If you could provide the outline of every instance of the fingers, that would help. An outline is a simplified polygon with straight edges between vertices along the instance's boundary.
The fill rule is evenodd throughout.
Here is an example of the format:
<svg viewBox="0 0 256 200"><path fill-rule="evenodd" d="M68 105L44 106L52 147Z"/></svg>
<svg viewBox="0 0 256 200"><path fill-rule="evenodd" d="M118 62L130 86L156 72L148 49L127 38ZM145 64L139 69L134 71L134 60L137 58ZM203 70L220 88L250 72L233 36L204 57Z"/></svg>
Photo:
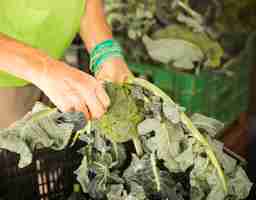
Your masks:
<svg viewBox="0 0 256 200"><path fill-rule="evenodd" d="M49 79L49 84L45 85L48 87L43 88L45 93L58 108L63 112L73 112L71 111L79 112L83 112L87 119L99 119L106 111L110 103L109 98L104 89L101 83L94 78L86 74L73 70L67 72L68 76L60 80L56 79Z"/></svg>
<svg viewBox="0 0 256 200"><path fill-rule="evenodd" d="M96 119L98 119L105 113L110 102L108 97L103 88L102 87L98 87L97 91L96 88L93 91L91 88L86 90L85 92L79 91L78 91L74 88L73 87L72 91L69 91L68 96L62 96L61 100L63 100L55 105L63 112L83 112L87 120Z"/></svg>
<svg viewBox="0 0 256 200"><path fill-rule="evenodd" d="M79 101L81 102L77 104L75 108L75 110L80 112L84 113L86 119L90 120L92 118L91 113L90 113L88 108L85 102L81 101Z"/></svg>
<svg viewBox="0 0 256 200"><path fill-rule="evenodd" d="M87 106L83 98L79 95L75 95L74 91L73 93L69 93L69 95L68 96L62 95L62 98L58 98L58 97L54 99L55 101L54 103L58 108L61 112L80 112L84 113L86 119L90 120L91 119L91 115Z"/></svg>
<svg viewBox="0 0 256 200"><path fill-rule="evenodd" d="M87 106L88 106L89 110L90 113L92 118L94 119L98 119L106 112L106 108L103 105L99 99L96 95L96 93L92 93L89 97L85 97Z"/></svg>
<svg viewBox="0 0 256 200"><path fill-rule="evenodd" d="M107 94L102 86L100 86L96 88L96 94L99 100L102 104L104 106L105 110L109 107L110 103L110 100Z"/></svg>

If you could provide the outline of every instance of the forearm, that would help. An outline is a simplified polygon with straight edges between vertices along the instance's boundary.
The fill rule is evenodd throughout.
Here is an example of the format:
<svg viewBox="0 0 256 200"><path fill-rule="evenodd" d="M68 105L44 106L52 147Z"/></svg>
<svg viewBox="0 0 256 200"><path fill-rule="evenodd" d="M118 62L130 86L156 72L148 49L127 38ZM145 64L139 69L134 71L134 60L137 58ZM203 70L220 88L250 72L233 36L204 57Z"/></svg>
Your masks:
<svg viewBox="0 0 256 200"><path fill-rule="evenodd" d="M21 43L13 39L2 34L0 34L0 70L7 72L16 76L20 78L24 79L33 83L38 79L38 76L43 69L47 59L49 59L47 55L35 49Z"/></svg>
<svg viewBox="0 0 256 200"><path fill-rule="evenodd" d="M107 23L106 16L104 15L104 11L103 0L87 0L86 3L85 13L82 19L80 30L80 35L87 48L90 52L96 45L108 39L112 39L112 33L111 29ZM126 63L125 62L122 57L109 57L111 58L106 60L101 64L101 68L96 74L96 78L100 80L104 80L121 83L125 81L131 74Z"/></svg>
<svg viewBox="0 0 256 200"><path fill-rule="evenodd" d="M106 18L104 14L104 11L103 0L87 0L86 3L85 14L82 19L81 25L80 34L86 46L89 51L94 48L97 44L107 39L108 39L112 38L112 33L110 28L108 24L107 23Z"/></svg>

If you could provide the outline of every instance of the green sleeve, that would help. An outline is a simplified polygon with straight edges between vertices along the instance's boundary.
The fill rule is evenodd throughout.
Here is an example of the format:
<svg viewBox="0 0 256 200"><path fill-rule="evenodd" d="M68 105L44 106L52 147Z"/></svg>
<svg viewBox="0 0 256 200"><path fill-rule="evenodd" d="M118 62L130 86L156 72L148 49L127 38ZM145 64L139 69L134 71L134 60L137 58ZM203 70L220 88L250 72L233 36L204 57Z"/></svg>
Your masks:
<svg viewBox="0 0 256 200"><path fill-rule="evenodd" d="M72 41L79 29L80 20L85 8L85 0L0 0L0 32L18 40L31 46L42 50L57 60L62 57L66 48L70 45ZM0 87L16 87L25 85L29 82L22 80L3 72L0 72Z"/></svg>

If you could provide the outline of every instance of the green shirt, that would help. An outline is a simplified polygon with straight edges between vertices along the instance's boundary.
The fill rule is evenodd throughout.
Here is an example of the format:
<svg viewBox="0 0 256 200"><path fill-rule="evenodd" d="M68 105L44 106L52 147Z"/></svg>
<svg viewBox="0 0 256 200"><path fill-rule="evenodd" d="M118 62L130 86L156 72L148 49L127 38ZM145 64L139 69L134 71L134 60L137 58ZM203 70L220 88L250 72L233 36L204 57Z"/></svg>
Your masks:
<svg viewBox="0 0 256 200"><path fill-rule="evenodd" d="M42 50L52 57L57 59L63 56L65 49L69 46L79 29L80 21L82 15L85 7L85 0L0 0L0 32L26 44L30 45L32 47L37 48ZM4 72L0 71L0 87L16 87L25 85L29 82L24 81Z"/></svg>

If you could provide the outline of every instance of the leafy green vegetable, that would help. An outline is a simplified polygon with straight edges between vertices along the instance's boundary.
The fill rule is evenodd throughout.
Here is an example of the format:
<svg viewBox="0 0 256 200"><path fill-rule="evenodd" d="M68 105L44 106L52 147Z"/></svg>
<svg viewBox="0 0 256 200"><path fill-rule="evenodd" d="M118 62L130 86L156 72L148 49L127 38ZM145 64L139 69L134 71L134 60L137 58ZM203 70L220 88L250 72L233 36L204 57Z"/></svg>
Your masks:
<svg viewBox="0 0 256 200"><path fill-rule="evenodd" d="M244 170L240 167L238 167L233 177L230 181L230 194L235 196L239 199L245 199L248 195L252 186L252 184L249 180Z"/></svg>
<svg viewBox="0 0 256 200"><path fill-rule="evenodd" d="M73 129L78 130L80 140L86 141L86 145L78 151L84 156L80 166L75 173L84 193L88 195L90 199L105 200L117 200L153 200L157 199L188 200L228 200L232 199L241 200L247 197L252 185L238 161L224 152L222 143L213 138L223 128L222 123L199 114L192 116L193 124L180 107L175 104L168 96L156 87L141 79L128 79L129 85L122 86L113 84L107 86L113 104L117 102L125 106L130 113L125 112L116 105L114 115L109 115L106 123L112 123L111 117L119 116L118 121L121 128L116 124L115 129L102 133L103 129L96 126L101 120L94 121L91 128L89 122L84 129L85 122L80 114L62 113L40 105L22 120L18 122L0 135L3 139L0 143L1 147L21 154L20 165L26 165L31 161L33 148L39 146L50 145L49 147L57 150L66 142L66 138L55 141L61 134L57 128L61 129L63 124L72 124ZM134 145L139 144L143 154L135 154L131 141L134 141L134 136L138 142ZM133 122L134 118L127 115L132 113L138 115L140 120ZM115 135L117 140L113 140L111 131L121 130L121 132ZM122 142L118 141L119 137L123 138L123 130L127 135L127 139ZM125 123L133 125L133 129L123 129ZM20 135L24 127L32 133ZM45 137L50 134L54 134L53 129L57 133L55 137ZM124 96L129 103L124 104ZM38 139L37 134L43 139ZM51 127L49 131L44 129ZM196 127L200 128L201 134ZM113 112L110 107L109 112ZM66 136L65 130L63 136Z"/></svg>
<svg viewBox="0 0 256 200"><path fill-rule="evenodd" d="M189 69L193 69L194 67L194 62L201 62L203 59L203 54L200 48L189 42L181 39L165 38L164 39L152 40L148 37L144 35L143 40L149 54L153 59L162 63L167 64L172 63L173 66L177 68ZM173 47L174 51L170 51Z"/></svg>
<svg viewBox="0 0 256 200"><path fill-rule="evenodd" d="M89 174L88 167L87 157L85 155L81 163L81 164L78 169L74 172L77 176L77 180L80 184L82 187L83 192L86 193L88 192L88 186L90 181L88 175Z"/></svg>
<svg viewBox="0 0 256 200"><path fill-rule="evenodd" d="M107 195L108 200L145 200L147 199L145 195L144 188L135 182L134 181L131 185L130 191L129 195L128 193L125 189L123 185L119 184L120 185L111 185L110 190L110 191Z"/></svg>
<svg viewBox="0 0 256 200"><path fill-rule="evenodd" d="M99 120L93 122L94 129L95 129L100 133L113 142L126 142L133 139L136 149L139 154L142 154L142 152L138 138L137 129L137 124L143 120L143 116L140 112L135 100L130 93L129 87L125 86L114 85L110 83L106 85L106 89L108 93L111 100L111 105L107 113Z"/></svg>
<svg viewBox="0 0 256 200"><path fill-rule="evenodd" d="M132 136L124 145L118 142L113 142L109 136L99 133L99 128L80 137L89 142L84 151L87 161L81 175L85 176L86 189L91 198L98 199L142 199L149 200L158 198L162 199L183 200L187 199L196 200L209 200L220 199L227 200L231 197L235 199L242 199L248 196L252 184L249 180L237 161L228 155L223 150L223 144L213 138L223 127L222 123L199 114L192 115L193 125L188 117L184 114L182 109L169 99L161 90L141 79L133 79L128 81L131 85L125 85L125 88L129 90L128 96L130 95L135 103L142 118L135 126L136 130L137 138L140 142L144 154L139 156L134 154L129 142L133 140ZM128 114L119 109L119 116ZM197 127L204 132L201 133L195 128ZM236 189L235 186L240 180L241 182ZM112 83L109 87L115 88ZM125 119L125 117L119 117L119 119ZM156 98L158 95L162 99Z"/></svg>
<svg viewBox="0 0 256 200"><path fill-rule="evenodd" d="M107 138L114 142L125 142L132 139L133 137L137 137L137 127L138 123L142 121L144 117L140 113L135 101L132 97L128 88L124 86L121 86L108 84L106 88L109 96L111 100L111 105L108 111L101 119L94 122L95 128Z"/></svg>
<svg viewBox="0 0 256 200"><path fill-rule="evenodd" d="M191 116L191 120L193 123L198 129L206 131L211 137L216 137L216 134L223 130L225 124L215 119L207 117L201 114L196 113Z"/></svg>
<svg viewBox="0 0 256 200"><path fill-rule="evenodd" d="M204 0L200 1L196 0L146 0L142 1L130 0L105 0L105 8L109 24L111 25L116 39L121 43L125 52L127 59L131 62L152 64L156 64L155 60L144 47L142 38L147 35L154 40L162 39L177 40L181 40L192 44L200 50L204 57L203 61L195 65L191 65L191 51L195 48L190 48L189 53L183 54L189 57L182 59L184 62L178 62L178 66L185 65L186 69L190 69L194 66L197 70L202 68L219 69L227 60L231 59L239 54L243 48L249 34L255 30L255 26L256 14L255 15L256 4L254 0L245 0L241 3L236 0ZM154 37L157 32L165 32L164 37ZM173 48L168 48L168 52L173 53ZM198 55L198 50L192 55Z"/></svg>
<svg viewBox="0 0 256 200"><path fill-rule="evenodd" d="M208 142L204 137L197 129L183 111L182 113L181 111L180 118L181 116L181 121L182 123L197 141L202 145L203 145L206 153L209 157L212 163L216 169L217 171L223 186L224 191L227 192L227 185L224 173L211 147ZM163 101L170 104L174 104L173 100L160 89L155 86L147 81L137 78L135 78L131 77L127 82L131 84L139 85L144 88L147 89L157 96L162 97Z"/></svg>
<svg viewBox="0 0 256 200"><path fill-rule="evenodd" d="M124 171L124 176L130 186L133 182L136 182L143 187L148 197L152 196L155 193L160 192L162 198L165 199L181 200L182 199L181 195L176 192L176 186L175 182L171 176L166 171L162 171L158 169L154 155L155 154L153 154L145 156L141 159L140 159L134 155L133 156L132 162L130 166Z"/></svg>
<svg viewBox="0 0 256 200"><path fill-rule="evenodd" d="M82 125L83 127L85 119L81 113L66 113L64 114L57 111L57 109L51 109L43 105L44 104L37 103L34 107L31 113L29 113L22 119L18 121L8 128L0 130L0 139L1 137L0 147L16 153L20 155L19 167L22 168L28 166L32 161L32 152L37 148L50 148L54 150L61 150L65 148L68 144L73 132Z"/></svg>
<svg viewBox="0 0 256 200"><path fill-rule="evenodd" d="M157 40L162 39L184 40L191 43L197 47L201 50L203 54L207 59L205 63L205 66L210 67L220 67L221 61L221 59L224 54L224 52L222 48L219 43L211 39L206 33L200 32L195 32L189 28L183 25L181 25L175 24L177 25L172 25L156 32L153 34L153 38Z"/></svg>

